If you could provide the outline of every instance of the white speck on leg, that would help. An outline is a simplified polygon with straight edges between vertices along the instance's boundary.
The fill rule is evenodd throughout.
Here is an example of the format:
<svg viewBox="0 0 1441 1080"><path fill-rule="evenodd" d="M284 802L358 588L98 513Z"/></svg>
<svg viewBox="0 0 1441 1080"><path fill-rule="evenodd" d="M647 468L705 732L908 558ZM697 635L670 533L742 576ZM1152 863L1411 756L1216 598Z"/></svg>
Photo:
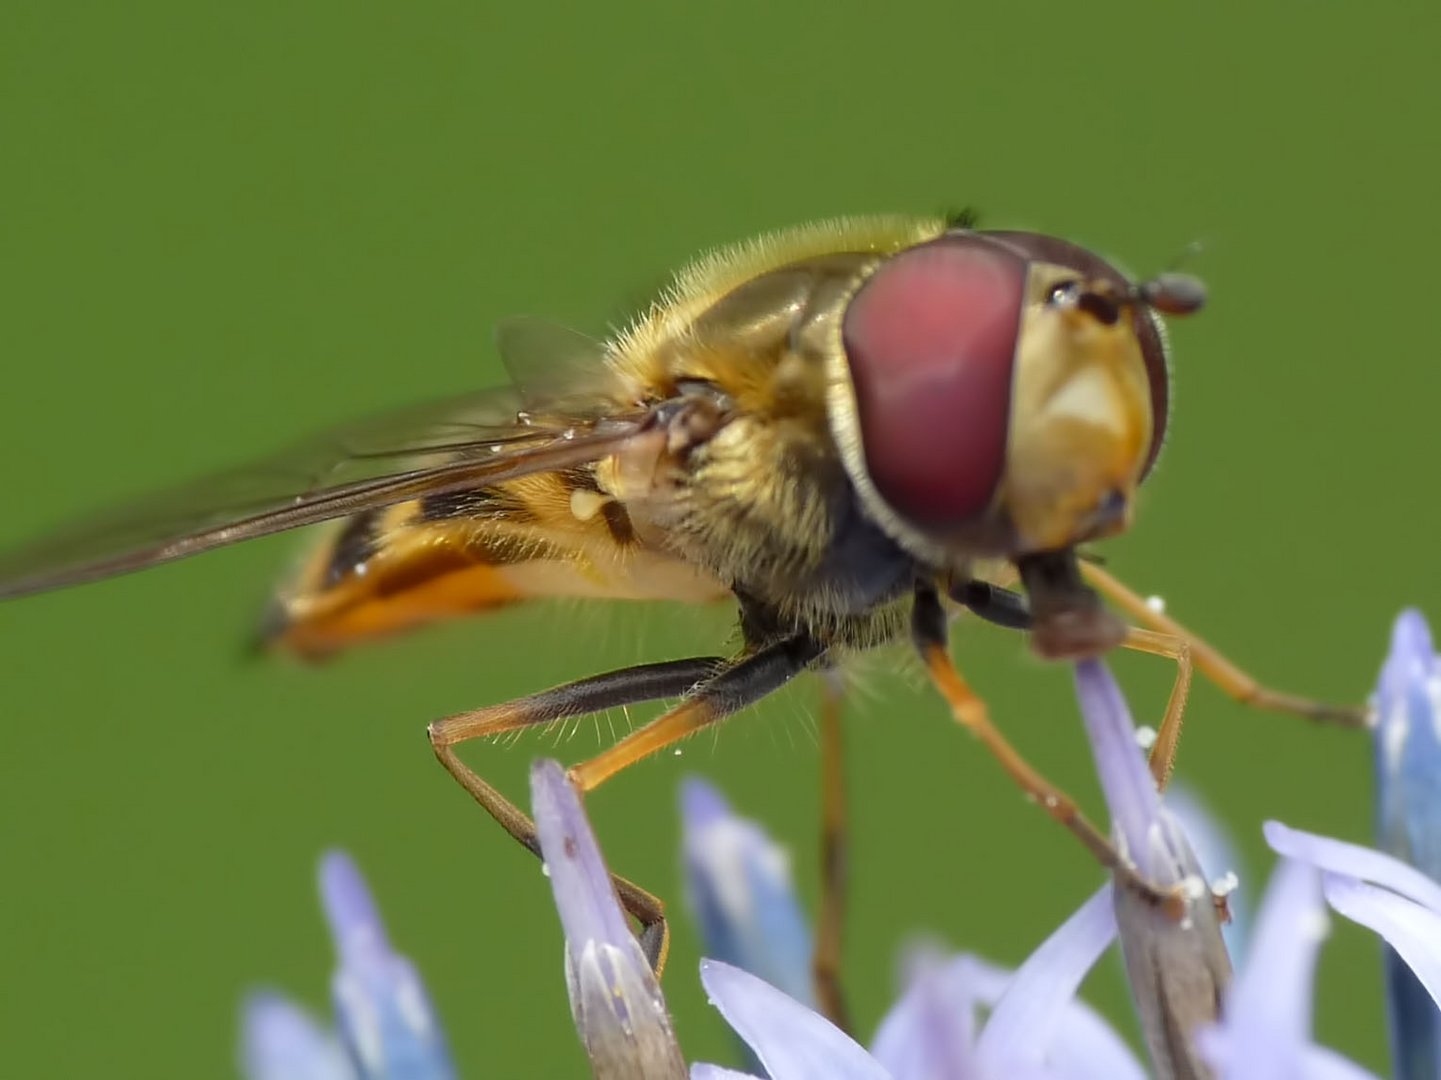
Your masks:
<svg viewBox="0 0 1441 1080"><path fill-rule="evenodd" d="M1239 884L1239 879L1235 871L1228 871L1213 881L1210 887L1213 895L1218 898L1225 898L1235 891Z"/></svg>

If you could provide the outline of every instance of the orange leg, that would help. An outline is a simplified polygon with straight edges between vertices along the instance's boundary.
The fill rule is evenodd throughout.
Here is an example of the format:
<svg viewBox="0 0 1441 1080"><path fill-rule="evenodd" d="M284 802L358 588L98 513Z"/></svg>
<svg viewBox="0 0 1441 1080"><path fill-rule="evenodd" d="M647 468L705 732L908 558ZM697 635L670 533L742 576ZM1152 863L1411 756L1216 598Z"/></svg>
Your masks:
<svg viewBox="0 0 1441 1080"><path fill-rule="evenodd" d="M1193 677L1193 667L1190 644L1185 638L1130 627L1121 647L1174 660L1177 665L1177 672L1163 717L1149 755L1150 769L1159 789L1164 789L1173 771L1187 702Z"/></svg>
<svg viewBox="0 0 1441 1080"><path fill-rule="evenodd" d="M725 666L721 658L707 657L630 668L581 680L509 702L454 715L430 724L428 732L432 747L441 764L512 837L539 858L541 854L532 818L461 761L454 747L465 741L494 736L610 708L684 694ZM611 877L622 906L642 924L641 943L657 972L663 967L668 943L663 901L623 877Z"/></svg>
<svg viewBox="0 0 1441 1080"><path fill-rule="evenodd" d="M1150 754L1151 770L1159 788L1164 788L1172 772L1193 675L1190 643L1185 638L1132 627L1128 629L1120 647L1175 660L1177 671L1165 713ZM1025 599L1018 594L988 582L969 580L950 585L949 594L951 598L989 621L1017 629L1028 630L1032 628L1032 618Z"/></svg>
<svg viewBox="0 0 1441 1080"><path fill-rule="evenodd" d="M1184 642L1196 667L1223 691L1237 701L1260 708L1353 727L1365 726L1367 710L1356 707L1332 706L1271 689L1263 685L1204 640L1170 617L1154 609L1141 597L1100 566L1089 562L1081 564L1082 575L1088 582L1136 621L1152 630Z"/></svg>
<svg viewBox="0 0 1441 1080"><path fill-rule="evenodd" d="M843 676L833 669L823 674L821 712L821 781L822 803L821 826L821 898L812 966L816 997L823 1013L842 1030L850 1031L849 1015L841 983L841 963L849 872L847 810L844 770L844 749L841 725Z"/></svg>
<svg viewBox="0 0 1441 1080"><path fill-rule="evenodd" d="M429 726L430 741L440 763L510 835L537 856L541 855L532 819L460 760L454 748L459 743L622 705L686 694L681 703L592 759L571 769L569 776L583 794L622 769L768 695L824 653L811 642L786 641L733 661L703 658L642 666L585 679L507 703L452 716ZM611 875L621 906L641 923L640 942L657 975L663 969L670 941L663 903L657 896L619 876Z"/></svg>
<svg viewBox="0 0 1441 1080"><path fill-rule="evenodd" d="M1174 660L1177 665L1177 672L1162 720L1149 753L1150 770L1159 790L1164 790L1173 772L1188 697L1193 677L1193 667L1190 644L1185 638L1131 627L1121 647ZM1227 897L1217 892L1212 898L1218 918L1222 923L1229 923L1232 919Z"/></svg>
<svg viewBox="0 0 1441 1080"><path fill-rule="evenodd" d="M806 638L794 638L769 646L736 660L674 708L592 758L569 769L570 777L582 794L591 792L617 773L774 692L821 657L825 648Z"/></svg>
<svg viewBox="0 0 1441 1080"><path fill-rule="evenodd" d="M912 620L912 636L934 686L949 706L955 720L979 740L1026 795L1074 835L1101 864L1113 873L1119 883L1169 910L1175 908L1178 897L1146 880L1101 831L1083 815L1074 799L1053 784L1026 761L992 723L988 708L957 670L948 652L946 615L934 590L917 589Z"/></svg>

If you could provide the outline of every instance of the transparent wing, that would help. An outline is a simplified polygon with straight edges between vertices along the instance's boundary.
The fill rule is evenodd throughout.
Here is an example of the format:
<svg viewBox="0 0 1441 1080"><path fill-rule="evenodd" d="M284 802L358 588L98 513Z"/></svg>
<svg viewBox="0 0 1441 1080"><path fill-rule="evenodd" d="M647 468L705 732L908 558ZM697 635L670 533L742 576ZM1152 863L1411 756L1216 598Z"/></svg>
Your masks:
<svg viewBox="0 0 1441 1080"><path fill-rule="evenodd" d="M529 474L573 467L618 452L645 425L646 410L618 413L614 398L574 412L539 404L533 408L518 390L506 388L423 405L337 428L249 466L193 481L81 519L0 554L0 600L137 570L238 542L425 495L471 489Z"/></svg>
<svg viewBox="0 0 1441 1080"><path fill-rule="evenodd" d="M604 343L560 323L532 316L517 316L502 320L495 330L495 341L498 353L514 385L520 388L527 407L553 406L581 412L586 411L587 403L604 400L611 395L614 386L612 370L605 362L606 347Z"/></svg>

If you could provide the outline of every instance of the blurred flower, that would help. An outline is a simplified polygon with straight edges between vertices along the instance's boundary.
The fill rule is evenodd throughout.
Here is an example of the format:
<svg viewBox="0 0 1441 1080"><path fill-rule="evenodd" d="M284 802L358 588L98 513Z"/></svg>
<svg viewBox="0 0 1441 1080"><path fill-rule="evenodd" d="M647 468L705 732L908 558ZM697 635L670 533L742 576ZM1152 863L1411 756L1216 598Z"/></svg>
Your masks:
<svg viewBox="0 0 1441 1080"><path fill-rule="evenodd" d="M815 1007L812 973L812 934L791 882L788 852L774 841L754 822L734 814L723 796L712 786L694 776L683 783L681 794L684 867L689 905L701 931L706 955L754 974L802 1004Z"/></svg>
<svg viewBox="0 0 1441 1080"><path fill-rule="evenodd" d="M1311 1001L1316 952L1328 926L1321 897L1335 910L1381 936L1418 980L1431 1015L1441 1004L1441 886L1412 867L1378 851L1269 822L1263 828L1269 844L1284 858L1273 876L1258 916L1253 946L1227 1001L1224 1021L1202 1039L1208 1057L1229 1080L1364 1078L1371 1075L1346 1059L1311 1042Z"/></svg>
<svg viewBox="0 0 1441 1080"><path fill-rule="evenodd" d="M898 1080L1034 1077L1121 1080L1144 1077L1144 1070L1126 1044L1097 1013L1074 996L1087 973L1115 939L1116 929L1110 885L1098 891L1052 934L1013 973L966 953L946 961L922 960L905 994L879 1025L873 1051ZM983 1019L977 1015L978 1007L989 1010Z"/></svg>
<svg viewBox="0 0 1441 1080"><path fill-rule="evenodd" d="M332 851L321 860L319 888L339 963L332 980L332 996L337 1018L338 1038L297 1006L272 993L256 993L245 1003L242 1019L242 1068L249 1080L453 1080L454 1073L438 1023L417 973L409 961L391 948L373 900L357 868L347 855Z"/></svg>
<svg viewBox="0 0 1441 1080"><path fill-rule="evenodd" d="M1124 1079L1148 1075L1105 1021L1073 998L1079 983L1116 934L1109 885L1060 927L1012 976L969 954L920 964L907 991L880 1026L871 1053L822 1018L759 979L729 965L705 961L701 975L714 1003L756 1054L773 1080L984 1080L1075 1077ZM1338 911L1388 940L1431 993L1441 1001L1441 887L1410 867L1373 850L1293 830L1272 821L1265 827L1269 843L1284 856L1265 894L1246 964L1226 994L1225 1019L1195 1032L1200 1058L1226 1080L1366 1080L1372 1074L1311 1040L1310 1021L1316 951L1327 930L1322 895ZM1156 1065L1156 1076L1208 1075L1205 1065L1167 1059ZM691 1071L695 1080L736 1080L749 1074L699 1064Z"/></svg>
<svg viewBox="0 0 1441 1080"><path fill-rule="evenodd" d="M1118 915L1133 988L1153 1055L1168 1075L1198 1068L1190 1033L1216 1019L1216 1005L1231 973L1211 892L1178 822L1162 805L1120 691L1100 661L1077 665L1077 690L1112 817L1114 840L1134 873L1118 875L1119 888L1094 897L1021 968L1003 995L995 991L999 973L972 955L923 964L877 1038L877 1058L895 1076L989 1077L993 1076L1142 1075L1140 1067L1104 1023L1072 1001L1081 979L1114 937ZM865 1055L854 1042L803 1006L811 1001L808 956L809 935L791 889L784 856L754 823L738 818L711 788L693 781L683 796L689 888L709 947L756 979L727 964L709 964L703 977L714 1001L774 1079L822 1075L809 1061L839 1071L843 1060L861 1062ZM1047 1033L1069 1030L1062 1017L1090 1016L1088 1053L1074 1053L1068 1042L1053 1044ZM1157 888L1176 890L1165 906L1136 889L1135 872ZM996 1007L982 1027L975 1013L989 1004Z"/></svg>
<svg viewBox="0 0 1441 1080"><path fill-rule="evenodd" d="M704 960L701 964L701 979L712 1001L761 1062L772 1080L891 1080L890 1074L856 1042L816 1013L754 975L720 961ZM750 1075L703 1063L692 1067L691 1080L712 1080Z"/></svg>
<svg viewBox="0 0 1441 1080"><path fill-rule="evenodd" d="M1058 1080L1138 1080L1146 1075L1123 1041L1089 1008L1073 999L1081 980L1115 937L1109 885L1087 902L1013 974L964 953L945 961L929 958L917 966L907 991L880 1024L871 1053L817 1014L751 974L717 961L702 962L702 980L715 1006L752 1049L772 1080ZM745 1076L713 1065L695 1065L693 1079ZM979 1014L983 1006L991 1009L983 1020Z"/></svg>
<svg viewBox="0 0 1441 1080"><path fill-rule="evenodd" d="M245 1001L242 1013L242 1073L250 1080L355 1080L357 1073L335 1034L305 1010L279 995L269 992L256 992Z"/></svg>
<svg viewBox="0 0 1441 1080"><path fill-rule="evenodd" d="M685 1067L658 984L620 906L590 825L575 791L558 762L538 761L531 773L532 803L542 854L565 935L565 969L573 1017L597 1079L667 1080L686 1077Z"/></svg>
<svg viewBox="0 0 1441 1080"><path fill-rule="evenodd" d="M807 1006L810 1000L809 932L789 879L786 855L756 823L736 815L720 795L700 781L688 781L682 797L687 870L691 894L709 946L727 950L726 960L703 961L701 978L715 1004L773 1080L868 1077L896 1080L1063 1077L1128 1080L1145 1074L1124 1043L1095 1012L1074 999L1081 980L1116 936L1110 886L1103 889L1047 940L1014 974L966 953L946 959L928 953L912 965L907 991L878 1028L872 1054ZM749 1075L702 1063L692 1069L695 1078L741 1077ZM778 981L800 986L790 993Z"/></svg>
<svg viewBox="0 0 1441 1080"><path fill-rule="evenodd" d="M1318 874L1312 868L1286 858L1274 872L1258 913L1250 950L1226 999L1225 1020L1199 1036L1206 1057L1225 1080L1324 1080L1369 1077L1364 1070L1311 1042L1312 985L1316 954L1327 927Z"/></svg>
<svg viewBox="0 0 1441 1080"><path fill-rule="evenodd" d="M1427 622L1417 610L1403 611L1394 624L1390 650L1381 672L1375 703L1375 746L1378 840L1382 849L1424 871L1433 879L1441 879L1441 731L1441 659L1436 654ZM1388 947L1384 954L1393 1063L1399 1080L1432 1080L1441 1075L1441 1015L1405 963Z"/></svg>
<svg viewBox="0 0 1441 1080"><path fill-rule="evenodd" d="M1309 863L1321 872L1324 895L1335 910L1378 934L1391 946L1429 994L1433 1011L1441 1005L1441 884L1409 865L1383 853L1357 845L1293 829L1276 822L1266 822L1264 829L1269 844L1282 855Z"/></svg>
<svg viewBox="0 0 1441 1080"><path fill-rule="evenodd" d="M1428 1018L1441 1000L1441 884L1384 853L1268 823L1267 840L1284 857L1264 898L1246 962L1232 985L1210 888L1182 827L1156 791L1120 691L1101 662L1077 664L1077 690L1122 861L1110 882L1049 937L1013 974L971 955L923 955L911 964L905 993L881 1023L870 1052L808 1007L810 932L791 886L786 855L756 824L739 817L712 787L690 780L681 795L689 895L711 949L735 961L704 960L700 974L713 1002L773 1080L1140 1080L1148 1073L1105 1021L1075 998L1079 984L1118 933L1156 1077L1213 1075L1226 1080L1365 1080L1366 1071L1311 1041L1311 1004L1316 952L1325 930L1324 903L1382 936L1415 977ZM341 961L333 983L338 1034L275 994L255 995L245 1006L244 1064L249 1080L448 1080L454 1074L416 972L391 949L360 875L345 856L331 855L322 864L322 895ZM538 840L565 934L565 967L574 1021L596 1077L675 1080L687 1074L661 992L620 903L577 794L559 764L543 760L531 772ZM1436 756L1439 670L1423 622L1404 616L1381 682L1378 738L1383 826L1404 840L1408 856L1435 842L1419 765ZM698 1080L745 1080L747 1073L699 1063L689 1073Z"/></svg>

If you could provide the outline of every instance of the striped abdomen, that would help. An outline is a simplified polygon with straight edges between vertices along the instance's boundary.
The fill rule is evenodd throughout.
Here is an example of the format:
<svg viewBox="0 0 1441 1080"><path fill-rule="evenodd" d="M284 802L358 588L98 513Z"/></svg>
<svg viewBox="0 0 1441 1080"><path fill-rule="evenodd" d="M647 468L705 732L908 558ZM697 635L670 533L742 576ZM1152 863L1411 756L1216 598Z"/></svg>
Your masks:
<svg viewBox="0 0 1441 1080"><path fill-rule="evenodd" d="M300 571L277 598L261 629L266 643L311 657L323 656L356 641L533 597L549 596L704 601L722 598L727 591L712 579L638 538L626 508L601 490L591 468L535 475L492 488L427 497L359 514L345 520L311 552Z"/></svg>

